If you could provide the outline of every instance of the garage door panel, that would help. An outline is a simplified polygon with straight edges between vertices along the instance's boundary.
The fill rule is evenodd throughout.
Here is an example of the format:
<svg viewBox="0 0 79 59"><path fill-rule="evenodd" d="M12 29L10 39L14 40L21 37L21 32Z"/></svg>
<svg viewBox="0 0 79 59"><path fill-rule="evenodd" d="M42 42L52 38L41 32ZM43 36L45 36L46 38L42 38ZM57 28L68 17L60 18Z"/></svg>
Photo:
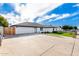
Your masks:
<svg viewBox="0 0 79 59"><path fill-rule="evenodd" d="M30 33L34 33L34 28L32 27L16 27L16 34L21 34Z"/></svg>

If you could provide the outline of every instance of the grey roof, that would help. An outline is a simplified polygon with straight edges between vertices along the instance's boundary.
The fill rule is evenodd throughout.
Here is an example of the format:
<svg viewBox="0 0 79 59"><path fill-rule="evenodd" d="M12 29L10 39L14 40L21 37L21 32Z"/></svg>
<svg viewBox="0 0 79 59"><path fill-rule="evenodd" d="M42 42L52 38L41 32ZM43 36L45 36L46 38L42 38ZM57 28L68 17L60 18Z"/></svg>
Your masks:
<svg viewBox="0 0 79 59"><path fill-rule="evenodd" d="M43 25L38 23L28 22L22 22L24 23L20 23L12 26L21 27L40 27L51 28L55 26Z"/></svg>
<svg viewBox="0 0 79 59"><path fill-rule="evenodd" d="M20 23L12 26L23 27L43 27L43 25L37 23L29 22L22 22L24 23Z"/></svg>
<svg viewBox="0 0 79 59"><path fill-rule="evenodd" d="M44 28L57 28L57 27L49 25L44 25Z"/></svg>

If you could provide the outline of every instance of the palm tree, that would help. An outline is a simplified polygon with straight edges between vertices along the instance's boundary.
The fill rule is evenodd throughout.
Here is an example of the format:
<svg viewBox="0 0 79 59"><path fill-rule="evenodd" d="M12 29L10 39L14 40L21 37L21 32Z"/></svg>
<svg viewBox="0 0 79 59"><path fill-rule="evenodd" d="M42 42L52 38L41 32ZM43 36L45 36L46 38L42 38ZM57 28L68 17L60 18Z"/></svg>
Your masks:
<svg viewBox="0 0 79 59"><path fill-rule="evenodd" d="M6 19L2 16L0 14L0 24L4 27L8 27L8 23Z"/></svg>

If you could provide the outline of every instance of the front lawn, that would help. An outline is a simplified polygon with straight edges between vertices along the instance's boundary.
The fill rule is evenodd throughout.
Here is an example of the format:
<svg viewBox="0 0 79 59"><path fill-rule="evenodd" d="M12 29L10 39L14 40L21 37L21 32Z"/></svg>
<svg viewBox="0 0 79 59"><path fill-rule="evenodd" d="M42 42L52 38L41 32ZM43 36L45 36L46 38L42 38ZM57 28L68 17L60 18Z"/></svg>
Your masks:
<svg viewBox="0 0 79 59"><path fill-rule="evenodd" d="M57 32L49 33L47 34L50 35L61 36L73 37L75 37L75 34L71 32L64 32L58 31L60 32L55 31Z"/></svg>

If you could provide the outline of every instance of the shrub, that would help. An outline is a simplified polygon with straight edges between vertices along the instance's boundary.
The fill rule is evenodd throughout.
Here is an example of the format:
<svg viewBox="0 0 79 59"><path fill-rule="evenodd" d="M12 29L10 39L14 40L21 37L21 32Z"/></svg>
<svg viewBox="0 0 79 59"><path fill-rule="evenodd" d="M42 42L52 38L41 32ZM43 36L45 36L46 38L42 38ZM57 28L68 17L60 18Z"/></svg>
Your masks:
<svg viewBox="0 0 79 59"><path fill-rule="evenodd" d="M65 32L60 31L56 32L59 34L63 34Z"/></svg>
<svg viewBox="0 0 79 59"><path fill-rule="evenodd" d="M59 31L54 31L51 33L57 33Z"/></svg>

